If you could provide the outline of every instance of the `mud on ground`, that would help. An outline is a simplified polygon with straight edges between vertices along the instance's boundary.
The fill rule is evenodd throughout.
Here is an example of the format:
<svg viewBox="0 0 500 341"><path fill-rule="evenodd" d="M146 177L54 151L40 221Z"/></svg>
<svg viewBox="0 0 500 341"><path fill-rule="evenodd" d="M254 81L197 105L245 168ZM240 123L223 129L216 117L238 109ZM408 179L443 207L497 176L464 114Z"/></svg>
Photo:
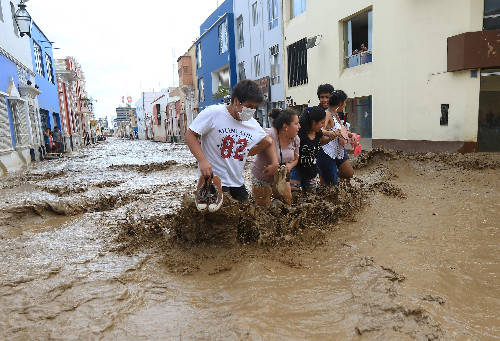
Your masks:
<svg viewBox="0 0 500 341"><path fill-rule="evenodd" d="M223 208L214 215L196 212L190 195L197 175L185 146L113 140L94 149L81 151L62 160L42 164L0 183L4 201L0 200L0 275L0 335L5 338L50 338L155 339L360 339L381 340L496 339L500 329L495 317L500 296L498 246L499 156L490 154L401 154L378 149L355 159L356 177L348 183L310 195L297 195L291 207L278 203L268 210L226 199Z"/></svg>

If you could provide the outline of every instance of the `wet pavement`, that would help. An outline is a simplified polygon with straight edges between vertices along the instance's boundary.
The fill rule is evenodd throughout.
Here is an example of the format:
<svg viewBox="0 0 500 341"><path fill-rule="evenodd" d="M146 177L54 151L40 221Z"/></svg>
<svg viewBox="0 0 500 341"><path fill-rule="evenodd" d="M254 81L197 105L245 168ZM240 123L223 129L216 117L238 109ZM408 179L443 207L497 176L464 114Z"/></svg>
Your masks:
<svg viewBox="0 0 500 341"><path fill-rule="evenodd" d="M356 178L347 184L309 196L297 196L291 208L278 205L266 211L227 200L219 213L209 216L196 213L189 198L197 176L194 160L184 145L112 139L53 161L37 162L28 171L0 179L0 339L24 340L28 339L179 340L265 340L292 339L326 340L500 340L500 233L500 157L496 154L453 155L401 154L373 151L357 160Z"/></svg>

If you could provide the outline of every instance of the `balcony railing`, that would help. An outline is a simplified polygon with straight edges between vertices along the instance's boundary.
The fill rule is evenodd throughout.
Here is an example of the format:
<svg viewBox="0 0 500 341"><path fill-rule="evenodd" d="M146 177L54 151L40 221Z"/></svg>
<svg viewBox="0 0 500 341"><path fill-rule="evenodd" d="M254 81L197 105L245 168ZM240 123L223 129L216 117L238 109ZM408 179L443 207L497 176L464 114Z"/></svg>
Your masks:
<svg viewBox="0 0 500 341"><path fill-rule="evenodd" d="M372 62L372 51L368 50L370 51L365 51L345 57L345 67L348 68L354 67L360 65Z"/></svg>

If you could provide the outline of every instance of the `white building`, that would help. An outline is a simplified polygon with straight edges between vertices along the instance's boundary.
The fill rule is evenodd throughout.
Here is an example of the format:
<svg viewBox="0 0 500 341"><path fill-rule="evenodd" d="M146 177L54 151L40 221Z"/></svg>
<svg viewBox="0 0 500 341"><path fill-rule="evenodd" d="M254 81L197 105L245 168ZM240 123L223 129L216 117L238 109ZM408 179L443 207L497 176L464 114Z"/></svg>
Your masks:
<svg viewBox="0 0 500 341"><path fill-rule="evenodd" d="M257 80L265 96L265 102L259 107L256 118L263 126L268 127L269 123L267 114L273 108L279 107L284 108L285 104L284 81L283 72L284 74L282 39L282 11L281 0L239 0L234 2L235 34L236 53L238 80L247 79Z"/></svg>
<svg viewBox="0 0 500 341"><path fill-rule="evenodd" d="M167 114L167 109L169 101L169 89L162 89L161 94L151 102L152 108L153 139L154 141L163 142L167 142L167 120L166 122Z"/></svg>
<svg viewBox="0 0 500 341"><path fill-rule="evenodd" d="M317 0L284 0L284 30L286 74L286 95L290 105L318 105L316 91L319 84L330 83L337 89L343 89L351 98L348 109L353 130L370 139L374 146L384 146L395 149L415 151L465 151L482 150L495 145L500 149L500 41L500 0L442 0L438 1L372 0L331 1ZM367 50L360 54L356 50L360 51L363 43Z"/></svg>
<svg viewBox="0 0 500 341"><path fill-rule="evenodd" d="M136 103L137 124L138 128L138 133L139 139L153 139L151 128L147 129L147 122L151 122L151 119L153 115L153 106L152 102L163 94L160 92L142 92L140 98Z"/></svg>

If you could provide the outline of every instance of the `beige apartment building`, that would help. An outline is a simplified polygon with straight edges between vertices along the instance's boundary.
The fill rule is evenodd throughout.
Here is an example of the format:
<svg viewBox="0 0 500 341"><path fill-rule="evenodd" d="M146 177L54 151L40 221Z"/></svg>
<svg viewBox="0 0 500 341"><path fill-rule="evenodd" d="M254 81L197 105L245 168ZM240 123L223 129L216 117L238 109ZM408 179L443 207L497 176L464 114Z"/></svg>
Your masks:
<svg viewBox="0 0 500 341"><path fill-rule="evenodd" d="M360 133L367 143L400 150L417 151L500 151L500 0L450 0L428 1L402 0L283 0L284 54L287 105L307 105L312 106L318 103L316 92L318 85L330 82L335 88L344 90L350 97L348 110L353 131Z"/></svg>

